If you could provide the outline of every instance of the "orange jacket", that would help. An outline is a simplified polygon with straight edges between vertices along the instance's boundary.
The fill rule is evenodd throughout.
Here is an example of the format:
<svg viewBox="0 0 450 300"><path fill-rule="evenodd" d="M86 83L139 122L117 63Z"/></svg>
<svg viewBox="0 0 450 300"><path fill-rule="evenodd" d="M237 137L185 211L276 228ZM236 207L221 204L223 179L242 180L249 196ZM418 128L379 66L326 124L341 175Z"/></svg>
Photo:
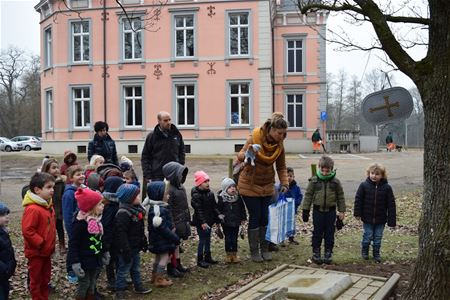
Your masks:
<svg viewBox="0 0 450 300"><path fill-rule="evenodd" d="M48 257L53 254L55 249L56 231L55 216L51 199L49 203L30 191L28 191L23 200L24 211L22 219L22 234L24 238L24 251L25 257L30 258L38 256L44 257Z"/></svg>

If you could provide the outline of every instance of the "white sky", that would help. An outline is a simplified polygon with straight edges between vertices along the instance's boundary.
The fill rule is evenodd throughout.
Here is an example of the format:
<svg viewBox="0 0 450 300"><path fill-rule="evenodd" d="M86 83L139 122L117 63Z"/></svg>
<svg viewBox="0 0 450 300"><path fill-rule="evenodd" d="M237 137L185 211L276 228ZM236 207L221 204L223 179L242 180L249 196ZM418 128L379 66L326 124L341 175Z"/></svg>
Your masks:
<svg viewBox="0 0 450 300"><path fill-rule="evenodd" d="M39 15L33 8L40 0L0 0L0 50L6 49L9 45L13 45L35 54L39 54L39 42L40 36ZM370 60L368 52L359 51L347 52L339 52L334 50L335 45L329 44L327 47L327 72L337 74L339 70L343 69L350 75L355 74L357 78L362 79L364 74L374 68L381 68L385 71L390 70L377 56L381 55L380 51L370 53ZM338 17L331 15L328 20L328 28L336 29L340 26L349 34L354 35L358 41L373 36L373 30L368 26L357 28L345 22L342 17ZM401 72L395 72L394 75L396 83L406 88L412 88L415 84ZM425 50L421 49L410 53L414 59L419 59L424 56Z"/></svg>

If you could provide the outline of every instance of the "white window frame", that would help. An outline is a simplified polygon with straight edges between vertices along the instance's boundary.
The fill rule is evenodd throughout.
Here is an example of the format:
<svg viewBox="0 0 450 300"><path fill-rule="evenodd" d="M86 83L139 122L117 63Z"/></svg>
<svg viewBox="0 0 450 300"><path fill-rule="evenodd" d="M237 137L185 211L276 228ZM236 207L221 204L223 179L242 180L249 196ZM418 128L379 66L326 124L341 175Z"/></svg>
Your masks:
<svg viewBox="0 0 450 300"><path fill-rule="evenodd" d="M250 81L241 81L237 82L231 81L228 84L228 111L229 111L227 123L232 127L240 127L244 126L246 127L251 125L252 109L251 105L252 99L251 94L252 96L252 85ZM238 98L238 117L239 123L232 123L232 98L236 97ZM248 97L248 123L242 123L242 107L243 97ZM238 94L232 94L232 85L238 85ZM248 93L242 93L242 85L248 85Z"/></svg>
<svg viewBox="0 0 450 300"><path fill-rule="evenodd" d="M74 6L73 4L74 0L70 0L70 5L69 7L73 9L77 9L88 8L92 7L92 3L90 2L93 0L86 0L87 4L87 6Z"/></svg>
<svg viewBox="0 0 450 300"><path fill-rule="evenodd" d="M179 59L180 58L192 58L196 56L196 31L195 29L196 25L196 21L195 14L182 14L178 15L174 15L174 35L175 57ZM187 32L188 30L192 30L193 55L187 55L187 38L186 40ZM183 34L183 55L178 55L177 50L178 50L177 43L177 32L182 30ZM181 27L177 27L177 19L179 18L183 18L183 26ZM192 26L187 26L186 23L187 23L185 19L189 17L192 18Z"/></svg>
<svg viewBox="0 0 450 300"><path fill-rule="evenodd" d="M121 29L122 61L139 61L143 59L144 53L144 36L143 25L141 17L134 17L130 19L125 17L121 17ZM125 35L129 33L131 34L132 50L131 48L132 58L126 58L126 52L125 54L126 49L125 44ZM140 35L141 44L140 42L141 51L141 57L135 57L135 48L138 44L136 36ZM139 20L141 23L141 27L137 30L134 29L134 22ZM130 25L131 22L131 29L125 29L126 24Z"/></svg>
<svg viewBox="0 0 450 300"><path fill-rule="evenodd" d="M304 128L305 120L305 93L303 92L297 91L293 91L291 92L286 92L285 97L285 104L286 112L285 114L287 119L289 123L289 127L291 128L295 128L299 129ZM297 121L297 112L296 108L297 106L301 106L301 122L302 122L301 126L298 126ZM292 121L289 117L289 107L291 107L292 106L293 110L293 114ZM289 103L289 100L288 100L290 96L293 96L294 98L292 103ZM299 100L300 97L300 102Z"/></svg>
<svg viewBox="0 0 450 300"><path fill-rule="evenodd" d="M176 107L175 105L176 113L176 119L177 117L176 123L178 127L194 127L196 124L196 88L197 88L195 83L175 83L175 99ZM179 109L178 100L181 100L179 99L183 99L184 111L184 120L185 120L184 124L181 124L179 118ZM189 103L187 102L192 102L191 105L193 106L194 112L193 121L195 121L191 124L187 124L188 117L188 109ZM187 95L188 86L192 86L194 90L194 91L193 95ZM178 93L178 89L179 87L183 87L184 91L184 95L179 95Z"/></svg>
<svg viewBox="0 0 450 300"><path fill-rule="evenodd" d="M71 86L72 96L72 125L74 129L88 129L90 128L91 118L91 102L92 92L90 86L73 86L72 88ZM77 126L76 121L77 107L77 103L81 103L81 124L85 124L86 125ZM85 109L85 105L88 105L89 110L88 113L89 122L86 122ZM82 94L81 98L76 98L75 95L75 90L77 90L80 89ZM89 90L89 97L84 97L84 92L86 89Z"/></svg>
<svg viewBox="0 0 450 300"><path fill-rule="evenodd" d="M123 124L124 128L142 128L144 120L143 115L144 101L143 92L143 86L139 84L140 85L123 85L123 106L124 110L123 119L124 120ZM127 124L127 104L128 100L132 102L132 125ZM141 101L141 124L136 124L136 101ZM127 96L126 90L130 88L132 89L132 96ZM136 88L140 88L141 90L141 94L140 96L136 96Z"/></svg>
<svg viewBox="0 0 450 300"><path fill-rule="evenodd" d="M137 3L127 3L127 0L120 0L120 3L123 5L133 5L144 4L144 1L142 0L135 0L133 1Z"/></svg>
<svg viewBox="0 0 450 300"><path fill-rule="evenodd" d="M53 65L52 59L53 57L52 44L53 46L52 35L52 27L50 26L44 29L44 63L45 69L51 68Z"/></svg>
<svg viewBox="0 0 450 300"><path fill-rule="evenodd" d="M81 64L85 63L89 63L91 60L92 51L91 46L92 45L91 40L91 33L90 35L91 29L91 24L90 20L84 20L82 21L70 21L71 48L71 59L73 64L81 63ZM75 40L76 36L80 38L80 60L75 60ZM88 35L88 49L87 49L89 53L88 58L86 61L84 58L84 37ZM87 23L88 32L83 32L83 23ZM78 23L80 26L80 31L79 33L75 33L75 27Z"/></svg>
<svg viewBox="0 0 450 300"><path fill-rule="evenodd" d="M225 35L226 39L225 44L226 50L225 48L226 57L227 59L240 58L249 58L252 56L253 46L252 42L253 30L252 25L253 23L252 18L252 14L251 10L226 10L225 27ZM247 49L248 53L244 54L242 53L241 44L241 38L238 39L238 54L232 54L231 51L232 42L231 41L231 32L232 28L238 28L238 37L240 37L241 28L247 28ZM238 24L231 25L230 22L232 16L238 16ZM241 16L246 14L247 18L247 24L241 24Z"/></svg>
<svg viewBox="0 0 450 300"><path fill-rule="evenodd" d="M53 90L51 89L47 89L45 90L46 116L46 129L49 130L53 130L54 126L54 120L53 116L54 108L53 103L54 105L53 96Z"/></svg>

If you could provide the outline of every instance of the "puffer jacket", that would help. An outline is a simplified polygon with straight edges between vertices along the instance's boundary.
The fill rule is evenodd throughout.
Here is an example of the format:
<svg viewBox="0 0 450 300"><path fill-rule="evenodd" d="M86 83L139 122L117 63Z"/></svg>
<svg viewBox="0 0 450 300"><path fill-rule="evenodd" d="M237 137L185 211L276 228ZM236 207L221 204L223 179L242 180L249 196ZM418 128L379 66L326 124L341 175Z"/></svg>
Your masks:
<svg viewBox="0 0 450 300"><path fill-rule="evenodd" d="M387 222L388 226L392 227L396 227L396 207L395 198L391 187L388 183L386 179L383 179L377 184L368 178L360 184L355 196L354 209L354 217L360 217L364 223L375 224L384 224Z"/></svg>
<svg viewBox="0 0 450 300"><path fill-rule="evenodd" d="M172 124L168 134L163 133L158 124L153 131L148 134L142 151L141 162L144 178L158 181L162 181L164 177L162 169L165 164L172 161L178 162L183 165L185 164L185 152L183 139L181 134L178 130L175 125Z"/></svg>
<svg viewBox="0 0 450 300"><path fill-rule="evenodd" d="M167 203L162 201L158 201L150 200L150 206L148 214L148 221L149 243L149 251L155 254L167 253L173 251L180 243L180 237L175 233L172 230L174 227L171 217L170 212L167 208ZM159 211L160 223L155 219L155 223L153 218L158 218L156 217L155 210L156 205L159 207Z"/></svg>
<svg viewBox="0 0 450 300"><path fill-rule="evenodd" d="M242 221L244 221L247 219L245 207L242 199L240 195L238 195L238 199L233 202L225 201L221 195L222 190L217 193L218 205L218 209L220 213L224 215L223 225L230 227L239 227Z"/></svg>
<svg viewBox="0 0 450 300"><path fill-rule="evenodd" d="M169 188L168 208L171 214L176 230L176 234L181 238L185 240L191 235L190 225L191 217L185 188L181 182L185 179L188 172L188 168L176 162L168 162L162 169L164 177L170 182Z"/></svg>
<svg viewBox="0 0 450 300"><path fill-rule="evenodd" d="M246 164L240 173L238 183L238 188L239 192L242 196L259 197L271 196L274 194L275 174L274 164L268 164L256 158L254 167L249 164ZM285 159L285 151L284 147L275 162L275 165L279 180L281 185L288 186L288 180ZM246 150L254 143L252 135L247 139L246 143L239 153L237 157L240 162L244 161ZM267 156L271 156L274 153L266 153Z"/></svg>
<svg viewBox="0 0 450 300"><path fill-rule="evenodd" d="M118 161L116 147L115 142L108 134L103 138L96 134L95 133L93 140L90 141L88 145L88 161L90 161L91 157L95 154L103 156L105 163L110 163L118 165Z"/></svg>
<svg viewBox="0 0 450 300"><path fill-rule="evenodd" d="M309 180L308 186L304 196L302 207L305 210L310 210L312 204L314 208L322 212L326 212L337 208L338 212L346 212L346 207L344 193L342 186L339 180L334 177L327 181L321 180L316 176L312 176Z"/></svg>
<svg viewBox="0 0 450 300"><path fill-rule="evenodd" d="M0 282L6 281L14 274L16 267L16 262L15 255L9 235L4 228L0 227Z"/></svg>
<svg viewBox="0 0 450 300"><path fill-rule="evenodd" d="M51 200L48 202L44 200L35 194L28 191L25 196L22 205L24 209L22 220L22 232L24 240L24 253L26 258L39 257L49 257L54 253L56 237L56 221L53 206Z"/></svg>
<svg viewBox="0 0 450 300"><path fill-rule="evenodd" d="M214 194L209 190L201 190L197 187L193 187L191 191L191 205L194 210L193 218L191 224L194 226L200 226L205 223L210 226L221 221L217 217L220 213L217 208L217 205Z"/></svg>

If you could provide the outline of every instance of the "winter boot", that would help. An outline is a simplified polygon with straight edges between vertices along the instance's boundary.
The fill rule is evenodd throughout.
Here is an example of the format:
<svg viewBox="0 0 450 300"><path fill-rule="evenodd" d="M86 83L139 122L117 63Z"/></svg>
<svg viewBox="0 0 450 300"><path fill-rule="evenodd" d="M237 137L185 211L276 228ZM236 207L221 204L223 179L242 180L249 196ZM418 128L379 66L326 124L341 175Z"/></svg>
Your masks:
<svg viewBox="0 0 450 300"><path fill-rule="evenodd" d="M269 245L270 243L265 239L267 227L265 226L259 228L260 247L261 253L262 258L266 261L271 261L272 259L272 255L269 251Z"/></svg>
<svg viewBox="0 0 450 300"><path fill-rule="evenodd" d="M177 263L176 269L180 272L182 273L186 273L189 272L189 269L185 267L184 268L181 264L181 262L180 258L178 258L176 259Z"/></svg>
<svg viewBox="0 0 450 300"><path fill-rule="evenodd" d="M150 288L145 288L142 284L140 285L136 287L135 286L134 292L137 294L148 294L152 292L152 289Z"/></svg>
<svg viewBox="0 0 450 300"><path fill-rule="evenodd" d="M209 266L209 265L204 259L203 255L199 256L197 258L197 266L198 266L202 268L208 268Z"/></svg>
<svg viewBox="0 0 450 300"><path fill-rule="evenodd" d="M369 247L368 243L366 246L366 244L362 244L361 253L361 255L364 260L368 260L369 258Z"/></svg>
<svg viewBox="0 0 450 300"><path fill-rule="evenodd" d="M206 252L208 253L205 253L205 259L204 259L206 263L211 264L218 264L218 261L214 260L212 257L210 252Z"/></svg>
<svg viewBox="0 0 450 300"><path fill-rule="evenodd" d="M233 257L231 252L226 252L225 263L229 264L233 262Z"/></svg>
<svg viewBox="0 0 450 300"><path fill-rule="evenodd" d="M157 287L168 287L172 285L174 283L169 279L168 279L165 277L163 272L158 272L155 274L155 278L154 285Z"/></svg>
<svg viewBox="0 0 450 300"><path fill-rule="evenodd" d="M380 246L373 246L373 257L376 263L381 263L380 248Z"/></svg>
<svg viewBox="0 0 450 300"><path fill-rule="evenodd" d="M323 262L326 264L331 264L332 262L332 250L330 249L325 249L324 257Z"/></svg>
<svg viewBox="0 0 450 300"><path fill-rule="evenodd" d="M259 248L260 245L259 240L259 228L254 228L256 229L248 229L248 235L249 247L252 261L255 262L263 262L263 259L260 253Z"/></svg>
<svg viewBox="0 0 450 300"><path fill-rule="evenodd" d="M319 248L313 248L313 254L311 260L316 264L321 265L323 262L321 256L321 249Z"/></svg>
<svg viewBox="0 0 450 300"><path fill-rule="evenodd" d="M237 252L233 252L231 253L232 257L232 262L235 263L240 263L240 259L237 254Z"/></svg>
<svg viewBox="0 0 450 300"><path fill-rule="evenodd" d="M268 245L268 251L271 252L278 252L279 250L278 246L275 244L271 242L269 242ZM265 236L264 237L265 239Z"/></svg>
<svg viewBox="0 0 450 300"><path fill-rule="evenodd" d="M173 266L172 263L168 263L167 266L167 274L171 277L178 278L182 278L184 276L183 273L179 272L176 267Z"/></svg>

